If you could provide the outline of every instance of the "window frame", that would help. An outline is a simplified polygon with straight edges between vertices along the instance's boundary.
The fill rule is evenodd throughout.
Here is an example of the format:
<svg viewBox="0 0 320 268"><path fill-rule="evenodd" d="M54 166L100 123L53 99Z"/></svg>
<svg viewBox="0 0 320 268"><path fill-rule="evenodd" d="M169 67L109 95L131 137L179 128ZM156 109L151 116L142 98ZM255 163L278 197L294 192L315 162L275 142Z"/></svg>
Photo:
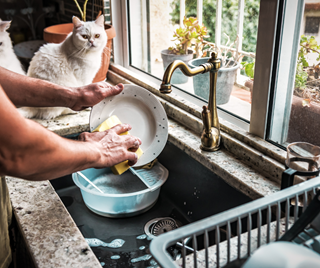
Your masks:
<svg viewBox="0 0 320 268"><path fill-rule="evenodd" d="M255 74L255 80L252 97L251 116L250 124L243 120L218 107L218 114L220 118L238 126L245 130L262 138L267 140L270 129L270 112L273 108L273 93L278 70L279 50L280 44L279 42L281 34L285 5L288 0L260 0L260 6L257 47L256 55ZM114 63L122 66L149 80L153 83L160 86L161 81L157 78L130 65L130 42L128 24L129 18L127 0L112 0L111 4L113 23L117 33L117 37L114 41ZM173 86L173 92L182 97L188 101L201 107L206 104L206 102Z"/></svg>

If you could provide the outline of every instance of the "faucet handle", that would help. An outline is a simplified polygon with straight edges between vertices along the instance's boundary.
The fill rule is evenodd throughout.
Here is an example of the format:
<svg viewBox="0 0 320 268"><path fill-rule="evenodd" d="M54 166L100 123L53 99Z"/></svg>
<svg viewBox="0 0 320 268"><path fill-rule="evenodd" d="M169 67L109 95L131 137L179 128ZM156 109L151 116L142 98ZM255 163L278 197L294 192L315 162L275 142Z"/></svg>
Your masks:
<svg viewBox="0 0 320 268"><path fill-rule="evenodd" d="M210 151L210 152L218 150L220 146L220 131L217 127L212 127L211 119L211 115L210 111L207 106L203 106L202 116L203 124L204 128L201 135L201 144L200 148L205 151Z"/></svg>
<svg viewBox="0 0 320 268"><path fill-rule="evenodd" d="M203 106L202 117L205 133L208 135L211 133L211 126L212 128L210 117L210 111L207 106Z"/></svg>

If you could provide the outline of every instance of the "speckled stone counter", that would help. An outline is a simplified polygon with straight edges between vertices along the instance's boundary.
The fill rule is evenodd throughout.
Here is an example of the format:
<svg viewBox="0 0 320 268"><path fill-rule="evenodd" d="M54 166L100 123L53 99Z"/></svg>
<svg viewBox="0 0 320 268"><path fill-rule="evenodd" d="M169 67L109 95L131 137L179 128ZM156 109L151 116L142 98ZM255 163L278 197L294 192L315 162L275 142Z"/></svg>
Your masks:
<svg viewBox="0 0 320 268"><path fill-rule="evenodd" d="M180 108L166 99L158 97L167 112L169 119L169 141L225 180L229 184L254 199L268 195L279 190L280 176L284 168L282 161L284 157L283 152L276 152L277 148L232 126L227 123L223 126L222 141L224 145L219 151L212 153L205 152L200 150L200 133L203 124L194 111L190 113ZM64 206L48 181L36 182L30 182L15 178L6 178L15 214L21 233L25 240L36 267L101 267L100 263L94 255ZM89 130L89 119L90 111L86 110L75 114L61 116L53 120L34 120L48 129L62 136L70 135ZM120 82L131 83L125 80Z"/></svg>

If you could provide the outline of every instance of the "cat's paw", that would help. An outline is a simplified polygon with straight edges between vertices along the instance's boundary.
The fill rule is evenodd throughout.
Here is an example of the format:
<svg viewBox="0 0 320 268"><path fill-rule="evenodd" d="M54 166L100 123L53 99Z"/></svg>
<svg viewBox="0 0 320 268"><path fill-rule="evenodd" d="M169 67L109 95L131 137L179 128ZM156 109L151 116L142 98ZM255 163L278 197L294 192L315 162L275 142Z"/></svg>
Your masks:
<svg viewBox="0 0 320 268"><path fill-rule="evenodd" d="M76 114L79 112L69 109L70 108L66 108L61 114L62 115L72 114Z"/></svg>

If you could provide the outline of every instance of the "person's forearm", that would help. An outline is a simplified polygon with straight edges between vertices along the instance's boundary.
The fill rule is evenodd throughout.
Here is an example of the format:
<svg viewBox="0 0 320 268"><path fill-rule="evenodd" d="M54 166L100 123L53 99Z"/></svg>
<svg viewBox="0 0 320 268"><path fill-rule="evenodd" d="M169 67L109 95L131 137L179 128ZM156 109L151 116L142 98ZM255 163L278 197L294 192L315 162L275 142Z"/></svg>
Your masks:
<svg viewBox="0 0 320 268"><path fill-rule="evenodd" d="M15 73L1 67L0 68L0 84L7 95L12 102L17 106L44 107L72 107L73 103L75 102L77 91L70 88L57 85L50 82L33 78Z"/></svg>
<svg viewBox="0 0 320 268"><path fill-rule="evenodd" d="M46 129L37 123L22 117L9 100L0 87L0 102L1 100L0 110L1 117L0 124L0 175L8 175L33 180L43 180L55 178L80 170L95 166L99 163L101 156L99 149L99 144L94 142L86 142L74 141L63 138Z"/></svg>
<svg viewBox="0 0 320 268"><path fill-rule="evenodd" d="M2 159L6 166L5 170L0 171L1 175L6 175L13 176L30 180L45 180L52 179L94 166L100 159L100 153L96 148L89 143L69 140L61 137L47 130L38 124L30 120L25 119L25 124L19 128L22 138L18 141L14 140L10 141L7 145L8 150L1 149L1 155L6 159Z"/></svg>

